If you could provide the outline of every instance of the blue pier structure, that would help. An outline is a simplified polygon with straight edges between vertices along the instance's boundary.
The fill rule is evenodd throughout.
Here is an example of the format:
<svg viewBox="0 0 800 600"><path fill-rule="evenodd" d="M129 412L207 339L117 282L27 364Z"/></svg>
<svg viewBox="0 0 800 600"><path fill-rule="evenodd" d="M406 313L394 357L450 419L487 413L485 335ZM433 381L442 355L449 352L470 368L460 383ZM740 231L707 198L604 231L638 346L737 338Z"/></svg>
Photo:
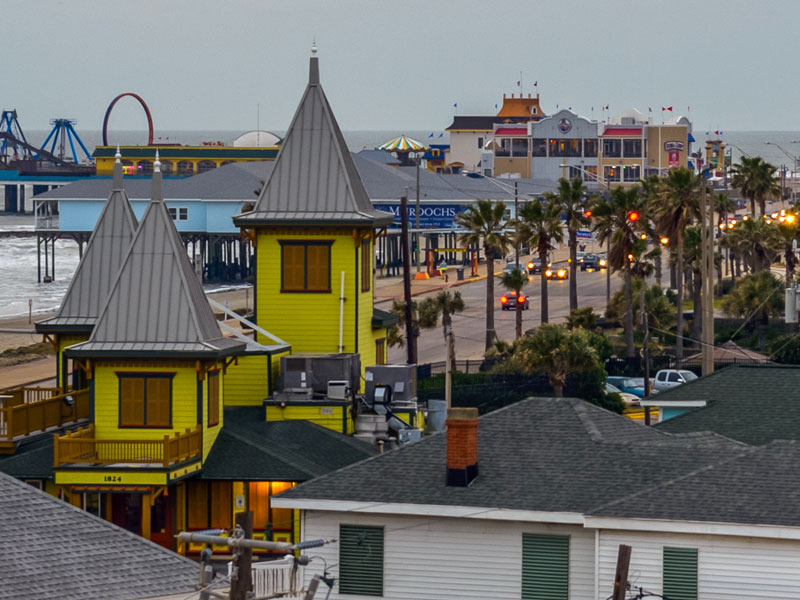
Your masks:
<svg viewBox="0 0 800 600"><path fill-rule="evenodd" d="M48 143L52 141L49 153L54 155L57 142L59 145L59 151L57 155L60 159L65 159L67 140L69 143L73 164L79 162L75 146L76 140L84 153L87 161L92 162L91 154L78 135L74 128L75 119L57 118L51 120L50 123L53 127L42 145L41 149L46 151ZM38 152L33 159L39 159Z"/></svg>

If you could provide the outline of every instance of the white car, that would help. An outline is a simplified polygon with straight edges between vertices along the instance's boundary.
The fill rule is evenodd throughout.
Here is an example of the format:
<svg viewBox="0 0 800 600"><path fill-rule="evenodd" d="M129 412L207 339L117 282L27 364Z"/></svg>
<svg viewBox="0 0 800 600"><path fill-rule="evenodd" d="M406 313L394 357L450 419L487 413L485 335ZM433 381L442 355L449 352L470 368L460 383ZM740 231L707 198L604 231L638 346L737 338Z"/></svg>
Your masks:
<svg viewBox="0 0 800 600"><path fill-rule="evenodd" d="M632 407L640 405L640 399L633 394L626 392L621 391L620 389L609 383L605 383L605 390L607 394L614 393L618 394L621 398L626 407Z"/></svg>
<svg viewBox="0 0 800 600"><path fill-rule="evenodd" d="M665 391L694 380L698 378L696 374L688 370L665 369L657 372L654 382L654 388L658 391Z"/></svg>

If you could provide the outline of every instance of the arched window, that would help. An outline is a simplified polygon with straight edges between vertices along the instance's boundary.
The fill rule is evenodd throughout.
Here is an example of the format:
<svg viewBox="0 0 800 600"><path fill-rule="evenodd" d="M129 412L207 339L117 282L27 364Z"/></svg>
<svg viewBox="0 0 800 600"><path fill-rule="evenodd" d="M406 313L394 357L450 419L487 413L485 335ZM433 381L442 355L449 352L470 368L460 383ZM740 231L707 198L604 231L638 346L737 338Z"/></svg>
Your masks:
<svg viewBox="0 0 800 600"><path fill-rule="evenodd" d="M194 172L194 164L190 161L184 160L179 162L177 168L178 172L178 175L192 175Z"/></svg>
<svg viewBox="0 0 800 600"><path fill-rule="evenodd" d="M143 175L151 175L153 172L153 162L149 160L140 160L137 165L137 170L138 174Z"/></svg>
<svg viewBox="0 0 800 600"><path fill-rule="evenodd" d="M209 160L202 160L197 163L197 172L202 173L216 168L216 162Z"/></svg>

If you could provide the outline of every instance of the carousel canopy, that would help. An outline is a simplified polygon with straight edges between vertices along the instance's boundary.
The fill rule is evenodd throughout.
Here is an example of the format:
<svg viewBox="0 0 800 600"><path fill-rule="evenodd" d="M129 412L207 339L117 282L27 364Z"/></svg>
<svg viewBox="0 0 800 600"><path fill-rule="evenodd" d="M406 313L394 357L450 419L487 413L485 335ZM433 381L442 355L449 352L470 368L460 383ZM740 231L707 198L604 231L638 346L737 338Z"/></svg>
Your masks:
<svg viewBox="0 0 800 600"><path fill-rule="evenodd" d="M428 148L423 144L411 138L402 135L389 141L378 147L378 150L381 150L391 152L404 152L427 151Z"/></svg>

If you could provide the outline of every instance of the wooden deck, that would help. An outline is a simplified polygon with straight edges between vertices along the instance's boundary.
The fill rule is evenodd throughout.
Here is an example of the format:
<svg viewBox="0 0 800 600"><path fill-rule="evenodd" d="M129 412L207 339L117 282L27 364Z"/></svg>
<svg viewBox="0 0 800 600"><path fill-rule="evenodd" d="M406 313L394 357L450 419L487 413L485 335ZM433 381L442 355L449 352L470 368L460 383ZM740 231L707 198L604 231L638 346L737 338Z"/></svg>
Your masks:
<svg viewBox="0 0 800 600"><path fill-rule="evenodd" d="M0 395L4 396L0 410L0 453L6 454L14 453L16 442L30 435L43 433L69 425L82 423L89 420L89 393L87 389L62 393L61 388L33 387L24 387L5 391Z"/></svg>

